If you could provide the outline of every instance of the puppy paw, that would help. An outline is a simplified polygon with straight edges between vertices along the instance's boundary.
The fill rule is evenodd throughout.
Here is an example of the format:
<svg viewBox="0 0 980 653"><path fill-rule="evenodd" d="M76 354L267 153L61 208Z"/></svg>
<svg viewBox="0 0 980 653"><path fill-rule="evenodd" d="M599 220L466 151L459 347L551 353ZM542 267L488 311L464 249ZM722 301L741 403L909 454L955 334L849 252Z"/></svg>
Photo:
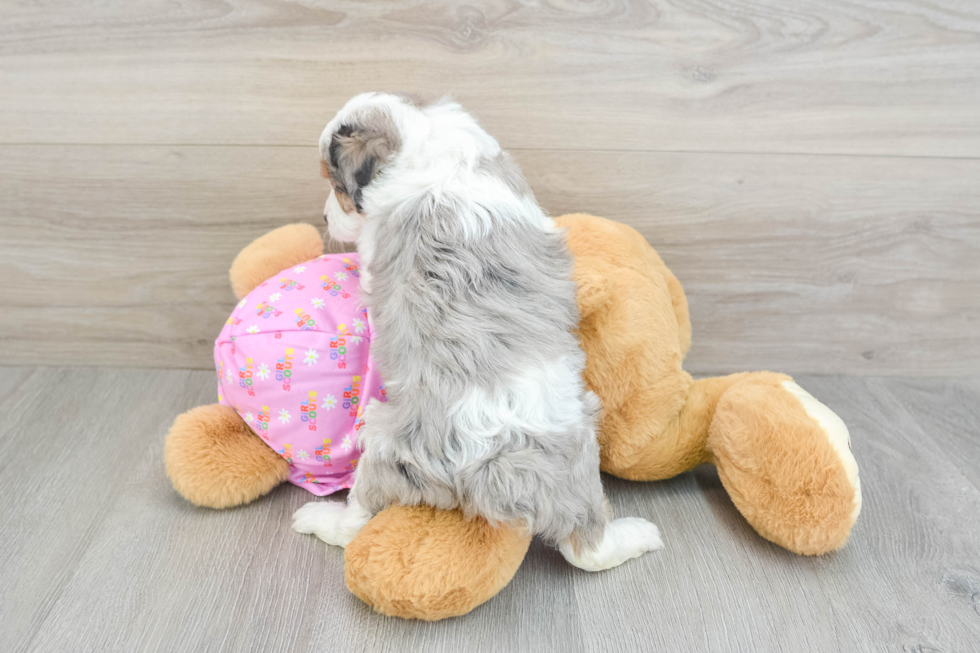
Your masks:
<svg viewBox="0 0 980 653"><path fill-rule="evenodd" d="M587 571L601 571L615 567L646 552L662 549L664 545L656 525L642 518L619 518L607 524L601 542L593 549L582 549L576 552L569 540L562 544L559 549L563 555L572 565Z"/></svg>
<svg viewBox="0 0 980 653"><path fill-rule="evenodd" d="M614 520L609 526L616 529L616 535L621 541L621 546L624 551L631 553L626 559L637 557L644 553L664 548L664 544L661 538L658 527L653 523L641 518L634 518L628 517Z"/></svg>
<svg viewBox="0 0 980 653"><path fill-rule="evenodd" d="M309 502L293 514L293 529L299 533L316 535L320 539L330 545L345 547L370 520L372 515L355 502L346 503L330 501Z"/></svg>
<svg viewBox="0 0 980 653"><path fill-rule="evenodd" d="M342 521L347 508L345 503L333 501L308 502L293 514L293 528L296 532L304 534L313 534L323 541L330 545L345 546L352 538L344 539L342 531Z"/></svg>

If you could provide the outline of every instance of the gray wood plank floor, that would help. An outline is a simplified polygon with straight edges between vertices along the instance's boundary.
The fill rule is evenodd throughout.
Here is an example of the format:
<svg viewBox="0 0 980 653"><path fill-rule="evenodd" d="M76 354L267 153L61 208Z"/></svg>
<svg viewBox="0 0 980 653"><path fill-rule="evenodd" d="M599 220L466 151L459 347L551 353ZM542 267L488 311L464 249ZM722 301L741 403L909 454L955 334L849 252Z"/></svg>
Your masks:
<svg viewBox="0 0 980 653"><path fill-rule="evenodd" d="M390 619L373 613L344 589L341 551L289 530L290 513L312 497L299 488L284 486L248 507L221 512L192 508L172 492L162 466L162 439L175 414L214 398L211 372L111 369L5 368L0 369L0 496L0 649L18 651L779 651L976 651L980 640L980 383L977 379L798 377L800 382L847 421L863 479L864 511L845 550L820 558L797 557L759 538L736 513L711 467L665 482L646 485L605 478L611 501L618 513L650 517L661 526L667 549L595 576L571 568L553 551L536 543L511 584L498 596L466 617L431 624Z"/></svg>

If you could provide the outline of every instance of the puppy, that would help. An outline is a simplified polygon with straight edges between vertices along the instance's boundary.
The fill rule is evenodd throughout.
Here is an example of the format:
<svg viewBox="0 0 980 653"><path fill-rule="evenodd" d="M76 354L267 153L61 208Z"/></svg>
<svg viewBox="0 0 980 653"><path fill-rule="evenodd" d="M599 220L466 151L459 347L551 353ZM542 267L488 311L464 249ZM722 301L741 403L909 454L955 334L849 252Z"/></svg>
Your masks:
<svg viewBox="0 0 980 653"><path fill-rule="evenodd" d="M362 296L372 321L372 350L386 384L388 402L367 405L360 437L363 453L347 503L313 501L294 513L294 529L344 547L373 515L391 504L424 504L480 516L493 523L521 525L555 545L572 565L592 571L610 568L662 546L656 525L640 518L607 519L600 477L596 424L600 401L583 384L585 357L574 333L578 320L572 258L562 233L542 211L517 165L459 104L445 99L426 107L406 96L370 93L352 98L327 125L320 139L323 172L333 186L324 211L331 237L356 244L362 260Z"/></svg>

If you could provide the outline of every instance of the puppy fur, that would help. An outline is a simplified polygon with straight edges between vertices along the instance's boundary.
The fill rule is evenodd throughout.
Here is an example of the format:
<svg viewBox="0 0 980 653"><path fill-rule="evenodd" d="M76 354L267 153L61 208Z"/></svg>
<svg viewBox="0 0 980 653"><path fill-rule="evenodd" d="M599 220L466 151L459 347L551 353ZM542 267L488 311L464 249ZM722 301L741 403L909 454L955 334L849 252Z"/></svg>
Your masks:
<svg viewBox="0 0 980 653"><path fill-rule="evenodd" d="M393 504L456 508L494 523L520 524L558 547L571 563L588 570L605 569L662 546L656 526L642 519L607 520L600 478L596 423L600 400L583 385L585 357L574 334L579 319L571 258L563 234L539 207L520 170L494 140L456 103L446 99L426 107L405 96L372 93L354 97L326 127L320 141L323 171L333 187L324 212L332 238L357 244L362 257L362 299L371 311L374 353L387 386L388 402L369 404L360 438L364 451L347 505L310 503L295 514L294 528L344 547L373 514Z"/></svg>

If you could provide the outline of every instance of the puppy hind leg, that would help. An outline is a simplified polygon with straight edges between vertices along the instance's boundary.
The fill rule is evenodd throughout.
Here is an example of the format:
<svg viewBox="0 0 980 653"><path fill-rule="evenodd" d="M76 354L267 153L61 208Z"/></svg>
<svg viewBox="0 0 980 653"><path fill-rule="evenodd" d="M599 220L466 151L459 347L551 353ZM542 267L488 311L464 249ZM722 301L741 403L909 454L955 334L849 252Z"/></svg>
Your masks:
<svg viewBox="0 0 980 653"><path fill-rule="evenodd" d="M560 541L559 550L568 562L581 569L588 571L600 571L617 566L646 552L664 548L657 526L643 518L627 518L613 519L611 507L601 491L601 482L595 477L595 489L587 503L585 518L579 522L568 537ZM599 477L597 468L594 475Z"/></svg>
<svg viewBox="0 0 980 653"><path fill-rule="evenodd" d="M602 496L597 510L593 510L586 525L575 529L570 536L559 544L559 550L568 562L581 569L588 571L600 571L617 566L628 560L639 556L646 552L664 548L657 526L643 518L627 518L613 519L612 509L607 499Z"/></svg>
<svg viewBox="0 0 980 653"><path fill-rule="evenodd" d="M585 508L582 518L571 532L570 536L560 541L559 550L569 563L586 571L600 571L617 566L646 552L664 548L657 526L643 518L627 518L613 519L612 510L602 490L599 468L599 453L593 428L589 428L581 456L571 470L573 488L579 489L581 501L579 505ZM585 401L594 416L598 400L593 393L586 393Z"/></svg>
<svg viewBox="0 0 980 653"><path fill-rule="evenodd" d="M391 475L387 467L378 465L372 453L377 447L370 445L369 429L381 421L383 404L372 398L364 412L371 412L371 422L366 423L359 436L363 449L354 483L349 492L346 503L335 501L321 501L309 502L293 514L293 529L299 533L316 535L320 539L330 545L346 547L375 514L388 506L389 493L384 491L388 484L379 481Z"/></svg>

